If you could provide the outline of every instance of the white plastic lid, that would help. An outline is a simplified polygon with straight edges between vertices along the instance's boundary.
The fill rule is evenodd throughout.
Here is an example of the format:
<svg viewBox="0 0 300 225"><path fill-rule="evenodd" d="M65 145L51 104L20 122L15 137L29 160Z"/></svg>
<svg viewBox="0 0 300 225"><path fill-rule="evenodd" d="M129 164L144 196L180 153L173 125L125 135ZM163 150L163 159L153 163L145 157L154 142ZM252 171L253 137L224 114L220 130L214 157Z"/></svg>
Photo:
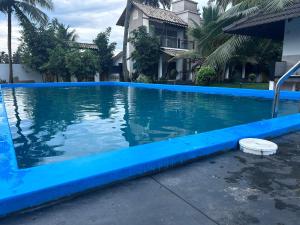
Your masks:
<svg viewBox="0 0 300 225"><path fill-rule="evenodd" d="M239 145L240 143L241 150L247 153L258 155L271 155L276 153L278 149L278 145L272 142L266 140L251 138L246 138L248 139L244 139L240 140Z"/></svg>

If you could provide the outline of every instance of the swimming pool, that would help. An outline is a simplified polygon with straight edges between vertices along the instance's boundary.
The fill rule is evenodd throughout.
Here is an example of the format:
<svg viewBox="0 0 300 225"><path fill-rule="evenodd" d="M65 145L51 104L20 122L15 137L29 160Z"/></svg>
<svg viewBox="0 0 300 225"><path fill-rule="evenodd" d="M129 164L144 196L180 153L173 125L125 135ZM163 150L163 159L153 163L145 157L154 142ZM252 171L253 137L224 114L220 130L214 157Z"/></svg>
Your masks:
<svg viewBox="0 0 300 225"><path fill-rule="evenodd" d="M0 217L13 212L38 205L77 193L176 165L204 156L237 148L238 139L249 137L257 137L262 138L279 136L292 131L300 130L300 118L299 109L300 93L282 92L281 117L270 120L271 100L274 92L236 89L125 83L102 82L100 83L65 83L0 85L0 108Z"/></svg>
<svg viewBox="0 0 300 225"><path fill-rule="evenodd" d="M180 92L165 90L121 87L115 86L93 86L91 87L57 87L35 88L8 88L3 90L3 94L19 168L26 168L102 152L165 140L172 138L200 133L266 119L270 119L272 102L270 99L217 95L210 95L202 93ZM286 100L281 103L281 115L295 114L299 112L300 102Z"/></svg>

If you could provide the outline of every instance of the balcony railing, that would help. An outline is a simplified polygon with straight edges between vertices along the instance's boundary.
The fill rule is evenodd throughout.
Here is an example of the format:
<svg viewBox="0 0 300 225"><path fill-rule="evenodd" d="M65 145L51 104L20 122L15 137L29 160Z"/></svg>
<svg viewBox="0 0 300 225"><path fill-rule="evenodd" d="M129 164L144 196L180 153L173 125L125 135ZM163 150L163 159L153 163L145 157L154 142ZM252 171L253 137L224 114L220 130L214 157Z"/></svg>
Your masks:
<svg viewBox="0 0 300 225"><path fill-rule="evenodd" d="M194 41L189 41L184 39L180 39L175 37L164 36L160 36L160 43L162 47L176 48L181 49L186 49L193 50L195 47Z"/></svg>

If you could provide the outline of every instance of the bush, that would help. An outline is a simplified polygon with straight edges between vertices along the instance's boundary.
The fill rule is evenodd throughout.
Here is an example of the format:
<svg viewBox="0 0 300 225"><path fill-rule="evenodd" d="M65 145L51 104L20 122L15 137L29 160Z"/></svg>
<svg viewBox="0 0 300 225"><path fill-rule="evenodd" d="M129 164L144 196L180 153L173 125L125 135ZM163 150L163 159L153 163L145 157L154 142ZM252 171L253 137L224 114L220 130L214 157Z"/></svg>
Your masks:
<svg viewBox="0 0 300 225"><path fill-rule="evenodd" d="M143 74L140 74L137 79L136 81L139 83L152 83L152 81L151 77L147 76Z"/></svg>
<svg viewBox="0 0 300 225"><path fill-rule="evenodd" d="M201 67L199 71L197 72L196 79L196 85L209 85L216 77L216 72L212 67L208 66L204 67Z"/></svg>
<svg viewBox="0 0 300 225"><path fill-rule="evenodd" d="M251 82L255 82L257 77L256 74L252 73L250 74L249 75L249 79Z"/></svg>
<svg viewBox="0 0 300 225"><path fill-rule="evenodd" d="M178 72L176 69L172 69L169 74L169 79L174 80L177 78Z"/></svg>
<svg viewBox="0 0 300 225"><path fill-rule="evenodd" d="M0 79L0 84L5 84L6 82L6 80L4 80Z"/></svg>

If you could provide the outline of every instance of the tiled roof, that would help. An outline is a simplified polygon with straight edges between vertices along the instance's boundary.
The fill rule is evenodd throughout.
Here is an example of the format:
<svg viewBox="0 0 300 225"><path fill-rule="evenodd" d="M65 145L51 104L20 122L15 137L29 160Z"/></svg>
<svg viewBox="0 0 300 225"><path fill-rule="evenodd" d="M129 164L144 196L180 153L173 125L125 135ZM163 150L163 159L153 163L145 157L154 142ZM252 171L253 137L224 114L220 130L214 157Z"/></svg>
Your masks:
<svg viewBox="0 0 300 225"><path fill-rule="evenodd" d="M85 43L73 42L69 42L69 46L75 48L84 49L97 50L98 48L95 44L89 43Z"/></svg>
<svg viewBox="0 0 300 225"><path fill-rule="evenodd" d="M168 22L168 23L172 23L184 26L188 26L189 25L173 12L168 10L164 10L159 8L155 8L150 6L134 2L133 3L133 4L146 14L149 17L153 19L156 19Z"/></svg>
<svg viewBox="0 0 300 225"><path fill-rule="evenodd" d="M224 28L224 31L228 33L238 34L242 34L256 36L264 36L268 38L273 38L283 39L284 20L300 17L300 4L298 0L292 5L287 7L282 10L274 12L268 13L261 11L257 12L256 14L242 19ZM268 32L264 32L263 30L268 30ZM262 30L260 29L265 28ZM274 32L271 31L274 30Z"/></svg>
<svg viewBox="0 0 300 225"><path fill-rule="evenodd" d="M148 5L141 4L136 2L132 2L132 4L140 10L147 16L151 19L154 20L163 21L167 23L179 26L187 27L189 25L184 21L177 15L173 12L171 11L153 7ZM124 26L125 14L125 10L117 22L117 25Z"/></svg>

